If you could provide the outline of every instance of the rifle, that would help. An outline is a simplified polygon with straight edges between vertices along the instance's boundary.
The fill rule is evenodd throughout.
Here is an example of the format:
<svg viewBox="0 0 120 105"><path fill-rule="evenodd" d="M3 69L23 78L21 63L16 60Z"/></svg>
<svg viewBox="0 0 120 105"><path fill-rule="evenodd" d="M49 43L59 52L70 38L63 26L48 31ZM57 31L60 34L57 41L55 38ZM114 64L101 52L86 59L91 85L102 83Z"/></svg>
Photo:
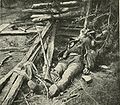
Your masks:
<svg viewBox="0 0 120 105"><path fill-rule="evenodd" d="M50 82L51 83L53 83L51 78L50 71L49 72L50 65L46 55L44 46L43 42L42 37L41 35L38 27L36 27L37 31L38 32L41 44L44 57L45 63L46 71L44 79Z"/></svg>

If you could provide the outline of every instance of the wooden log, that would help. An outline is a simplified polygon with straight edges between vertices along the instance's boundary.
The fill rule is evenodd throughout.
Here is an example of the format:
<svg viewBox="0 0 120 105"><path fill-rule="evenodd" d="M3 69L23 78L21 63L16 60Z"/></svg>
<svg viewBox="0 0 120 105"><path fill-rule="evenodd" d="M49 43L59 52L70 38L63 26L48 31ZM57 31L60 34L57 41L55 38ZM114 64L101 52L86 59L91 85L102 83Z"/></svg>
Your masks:
<svg viewBox="0 0 120 105"><path fill-rule="evenodd" d="M72 11L58 15L52 15L54 16L49 15L33 15L30 17L34 18L33 17L35 18L31 21L36 22L45 21L53 19L68 19L80 16L81 11Z"/></svg>
<svg viewBox="0 0 120 105"><path fill-rule="evenodd" d="M39 9L49 7L55 7L57 6L52 3L40 3L38 4L33 4L32 8L35 9ZM60 2L59 6L62 7L70 7L79 6L80 5L78 1L70 1L66 2Z"/></svg>
<svg viewBox="0 0 120 105"><path fill-rule="evenodd" d="M6 47L4 48L0 48L0 51L23 51L27 50L27 48L21 47Z"/></svg>
<svg viewBox="0 0 120 105"><path fill-rule="evenodd" d="M14 30L10 31L2 31L0 34L1 36L10 35L12 36L17 35L29 35L27 34L32 35L32 33L36 33L38 31L34 30L27 30L26 32L18 30Z"/></svg>
<svg viewBox="0 0 120 105"><path fill-rule="evenodd" d="M36 14L31 16L31 18L44 18L48 19L53 17L56 18L63 18L67 17L71 18L75 16L79 16L81 12L82 11L76 10L78 11L70 11L66 13L63 13L50 16L52 15L50 14Z"/></svg>
<svg viewBox="0 0 120 105"><path fill-rule="evenodd" d="M12 87L9 92L2 104L3 105L11 105L17 94L23 82L24 78L24 76L20 75L18 77L12 86Z"/></svg>
<svg viewBox="0 0 120 105"><path fill-rule="evenodd" d="M53 8L49 9L51 10L47 9L26 9L22 11L25 12L37 14L57 14L67 12L71 9L67 8L60 9L60 11L57 10Z"/></svg>
<svg viewBox="0 0 120 105"><path fill-rule="evenodd" d="M62 30L71 30L75 31L76 29L76 31L82 29L84 27L79 25L80 24L77 24L73 23L75 24L66 23L63 21L58 27L58 31L59 29ZM38 24L39 26L43 26L44 27L46 25L42 24Z"/></svg>
<svg viewBox="0 0 120 105"><path fill-rule="evenodd" d="M10 24L4 24L0 25L0 32L1 32L7 28Z"/></svg>
<svg viewBox="0 0 120 105"><path fill-rule="evenodd" d="M78 1L70 1L66 2L60 2L60 6L63 7L68 7L79 6L80 5Z"/></svg>
<svg viewBox="0 0 120 105"><path fill-rule="evenodd" d="M15 21L13 22L11 22L11 24L16 25L18 27L23 26L27 26L34 25L34 23L32 22L26 22L24 23L20 21L21 22Z"/></svg>
<svg viewBox="0 0 120 105"><path fill-rule="evenodd" d="M32 15L31 18L41 18L44 19L42 18L49 19L52 17L51 14L34 14L36 15Z"/></svg>
<svg viewBox="0 0 120 105"><path fill-rule="evenodd" d="M2 105L2 103L8 94L8 93L10 90L18 75L17 73L14 73L11 77L10 79L6 84L2 90L0 97L0 104Z"/></svg>

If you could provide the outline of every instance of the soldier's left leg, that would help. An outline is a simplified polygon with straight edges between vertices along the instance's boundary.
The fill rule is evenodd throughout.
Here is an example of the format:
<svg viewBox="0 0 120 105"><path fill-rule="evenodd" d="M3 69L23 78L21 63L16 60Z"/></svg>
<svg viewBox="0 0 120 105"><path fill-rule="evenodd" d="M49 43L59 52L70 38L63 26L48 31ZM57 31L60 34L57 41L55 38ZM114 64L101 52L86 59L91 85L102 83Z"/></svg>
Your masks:
<svg viewBox="0 0 120 105"><path fill-rule="evenodd" d="M60 90L63 91L64 91L69 84L70 84L71 80L73 80L75 77L76 76L80 74L81 73L82 73L83 68L83 64L77 63L71 63L65 71L62 76L61 80L59 81L58 81L57 85Z"/></svg>
<svg viewBox="0 0 120 105"><path fill-rule="evenodd" d="M69 65L67 69L66 69L62 76L61 80L57 82L57 83L52 85L49 89L50 96L53 97L59 94L60 91L64 91L68 85L69 85L71 81L76 75L81 73L83 69L83 64L81 63L72 63L70 64Z"/></svg>

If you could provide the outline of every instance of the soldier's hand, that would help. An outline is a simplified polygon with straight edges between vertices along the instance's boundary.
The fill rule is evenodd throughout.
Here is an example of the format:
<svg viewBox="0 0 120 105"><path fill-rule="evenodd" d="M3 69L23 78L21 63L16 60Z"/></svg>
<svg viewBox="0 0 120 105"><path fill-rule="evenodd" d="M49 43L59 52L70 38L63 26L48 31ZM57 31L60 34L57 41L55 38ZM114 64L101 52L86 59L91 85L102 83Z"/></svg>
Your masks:
<svg viewBox="0 0 120 105"><path fill-rule="evenodd" d="M66 58L68 53L67 51L63 54L63 58Z"/></svg>
<svg viewBox="0 0 120 105"><path fill-rule="evenodd" d="M90 72L88 68L86 68L83 70L83 74L87 75L91 73Z"/></svg>

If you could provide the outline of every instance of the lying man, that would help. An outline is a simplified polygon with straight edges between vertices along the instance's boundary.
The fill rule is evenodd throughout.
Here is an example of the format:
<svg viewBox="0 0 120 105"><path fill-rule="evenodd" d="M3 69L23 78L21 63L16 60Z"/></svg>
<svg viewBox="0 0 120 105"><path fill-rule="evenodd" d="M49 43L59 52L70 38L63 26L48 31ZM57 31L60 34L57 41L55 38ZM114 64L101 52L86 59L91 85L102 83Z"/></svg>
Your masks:
<svg viewBox="0 0 120 105"><path fill-rule="evenodd" d="M54 67L54 71L53 74L56 75L56 79L58 76L59 80L52 85L51 85L49 89L49 93L50 97L52 97L56 96L62 91L64 91L74 77L78 74L82 73L84 71L86 74L89 73L88 67L90 64L84 62L88 62L87 61L84 56L88 56L86 55L88 51L91 51L92 46L91 41L92 43L93 38L88 35L88 31L85 30L87 29L82 29L84 30L81 30L80 36L76 39L68 44L67 50L64 52L63 57L59 62L55 68ZM92 50L93 52L91 53L94 53L94 51Z"/></svg>

